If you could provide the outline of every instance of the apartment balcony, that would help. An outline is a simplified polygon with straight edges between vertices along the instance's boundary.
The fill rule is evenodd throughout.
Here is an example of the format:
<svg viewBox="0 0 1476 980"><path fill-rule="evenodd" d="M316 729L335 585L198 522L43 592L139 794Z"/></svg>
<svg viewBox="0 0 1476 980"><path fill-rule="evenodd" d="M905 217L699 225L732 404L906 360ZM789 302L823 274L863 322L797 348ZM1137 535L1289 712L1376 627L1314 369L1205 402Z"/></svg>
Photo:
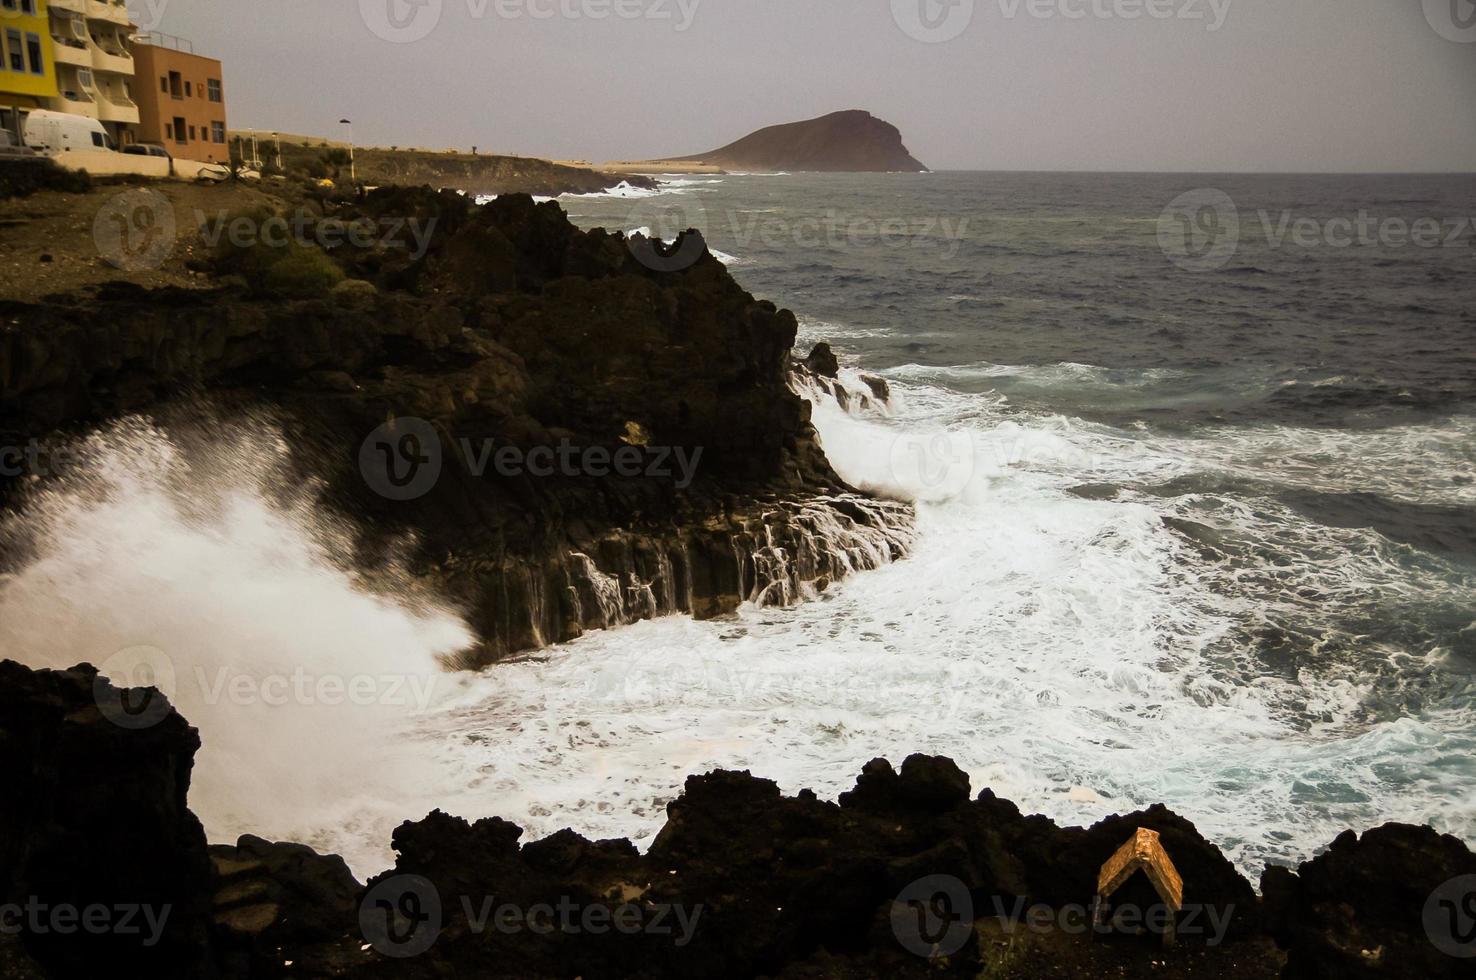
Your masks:
<svg viewBox="0 0 1476 980"><path fill-rule="evenodd" d="M51 10L62 11L69 11L85 15L88 11L88 0L50 0L48 7Z"/></svg>
<svg viewBox="0 0 1476 980"><path fill-rule="evenodd" d="M59 112L95 118L99 116L98 104L84 92L64 91L58 98L48 100L48 107Z"/></svg>
<svg viewBox="0 0 1476 980"><path fill-rule="evenodd" d="M140 123L140 115L138 107L135 103L123 96L111 97L102 93L97 102L97 118L104 122L135 124Z"/></svg>
<svg viewBox="0 0 1476 980"><path fill-rule="evenodd" d="M93 58L87 46L78 42L70 42L53 34L53 60L59 65L66 65L86 69L93 68Z"/></svg>
<svg viewBox="0 0 1476 980"><path fill-rule="evenodd" d="M134 58L130 55L120 55L106 50L99 46L94 46L91 50L91 67L98 72L106 72L130 76L135 75Z"/></svg>
<svg viewBox="0 0 1476 980"><path fill-rule="evenodd" d="M90 19L103 21L126 26L131 26L126 4L117 0L87 0L86 16Z"/></svg>

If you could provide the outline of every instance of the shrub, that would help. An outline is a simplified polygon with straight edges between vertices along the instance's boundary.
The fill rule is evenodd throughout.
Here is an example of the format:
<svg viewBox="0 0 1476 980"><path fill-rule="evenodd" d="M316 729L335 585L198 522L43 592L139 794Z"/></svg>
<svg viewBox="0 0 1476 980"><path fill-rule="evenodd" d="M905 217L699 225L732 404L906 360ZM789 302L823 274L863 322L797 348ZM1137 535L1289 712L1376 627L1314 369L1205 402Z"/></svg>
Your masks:
<svg viewBox="0 0 1476 980"><path fill-rule="evenodd" d="M92 189L92 179L85 170L72 170L61 166L49 158L39 157L11 160L0 163L0 199L28 196L38 191L53 190L68 193L85 193Z"/></svg>
<svg viewBox="0 0 1476 980"><path fill-rule="evenodd" d="M343 271L325 254L317 249L300 246L294 246L267 271L264 284L267 289L293 298L312 298L326 295L345 278Z"/></svg>

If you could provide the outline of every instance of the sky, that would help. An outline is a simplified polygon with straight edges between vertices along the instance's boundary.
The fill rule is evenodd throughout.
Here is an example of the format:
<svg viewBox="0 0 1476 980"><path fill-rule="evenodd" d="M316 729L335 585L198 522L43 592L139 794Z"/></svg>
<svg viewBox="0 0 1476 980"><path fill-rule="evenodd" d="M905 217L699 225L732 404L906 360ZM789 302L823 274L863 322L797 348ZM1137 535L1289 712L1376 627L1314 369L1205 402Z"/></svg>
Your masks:
<svg viewBox="0 0 1476 980"><path fill-rule="evenodd" d="M912 154L934 169L1190 171L1476 171L1476 0L243 0L128 0L139 26L188 38L196 52L223 59L230 126L342 137L349 117L358 143L466 149L598 162L701 153L765 126L860 107L898 126Z"/></svg>

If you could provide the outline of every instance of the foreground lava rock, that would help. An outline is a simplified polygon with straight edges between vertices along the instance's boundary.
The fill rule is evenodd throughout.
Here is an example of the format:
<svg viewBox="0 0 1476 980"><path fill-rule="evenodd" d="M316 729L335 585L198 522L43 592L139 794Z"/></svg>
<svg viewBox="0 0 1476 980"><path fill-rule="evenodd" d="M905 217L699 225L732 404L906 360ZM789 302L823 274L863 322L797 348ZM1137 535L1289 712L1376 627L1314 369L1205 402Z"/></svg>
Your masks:
<svg viewBox="0 0 1476 980"><path fill-rule="evenodd" d="M1432 934L1422 912L1432 894L1476 870L1476 857L1463 843L1427 829L1391 824L1357 837L1350 832L1298 871L1268 870L1264 901L1190 822L1159 806L1082 828L1061 828L985 791L974 797L967 776L946 758L914 755L896 769L882 759L867 764L854 789L832 804L807 791L785 798L773 782L738 771L692 776L646 855L627 841L589 841L568 830L524 844L520 827L494 817L470 822L438 811L396 829L397 866L361 886L338 858L252 837L208 849L200 826L184 807L197 733L153 690L120 692L85 664L64 672L38 671L0 662L0 738L10 794L0 810L0 905L147 905L170 910L157 938L105 930L67 937L28 922L0 943L0 964L13 976L288 977L873 977L878 976L1463 977L1471 962L1448 953L1459 936ZM1183 877L1185 903L1177 947L1161 950L1155 938L1073 934L1066 913L1091 901L1096 869L1140 826L1157 831ZM1021 910L1030 907L1058 926L1032 930ZM1184 917L1208 906L1192 927Z"/></svg>
<svg viewBox="0 0 1476 980"><path fill-rule="evenodd" d="M683 260L669 269L657 247L635 248L621 235L575 229L557 205L511 195L481 207L455 192L385 188L361 200L283 201L284 214L307 217L301 237L341 242L325 254L308 246L237 245L233 229L241 219L249 232L280 216L256 212L221 222L221 243L204 268L212 288L148 290L121 281L88 296L52 297L40 304L0 303L0 445L54 444L107 420L144 413L172 433L195 432L200 442L231 443L230 422L270 412L292 450L303 483L326 478L328 503L363 529L358 564L373 573L413 538L412 570L458 604L483 641L476 663L672 611L716 617L745 602L793 604L842 577L905 556L911 538L911 510L861 495L834 474L810 422L810 405L789 388L796 317L743 291L694 231L673 246ZM345 240L344 222L365 222L404 241L360 247Z"/></svg>

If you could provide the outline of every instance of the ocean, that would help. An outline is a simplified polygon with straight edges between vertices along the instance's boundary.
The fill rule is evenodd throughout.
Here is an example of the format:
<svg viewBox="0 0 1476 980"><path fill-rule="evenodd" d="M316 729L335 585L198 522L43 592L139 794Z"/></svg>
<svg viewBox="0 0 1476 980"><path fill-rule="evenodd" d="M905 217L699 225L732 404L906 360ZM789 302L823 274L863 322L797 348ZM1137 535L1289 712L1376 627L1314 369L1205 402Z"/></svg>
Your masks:
<svg viewBox="0 0 1476 980"><path fill-rule="evenodd" d="M940 173L921 175L761 175L676 178L666 194L565 198L575 223L623 230L700 228L746 288L799 314L801 355L822 339L841 354L844 376L864 371L886 379L895 397L889 411L849 411L814 392L816 423L837 470L853 483L919 502L920 542L909 561L835 586L820 602L788 610L746 609L732 622L659 621L578 641L542 660L492 671L486 701L465 711L465 729L498 719L483 760L541 831L569 824L594 836L652 835L685 774L716 766L741 768L834 798L872 756L949 754L983 787L1070 824L1163 802L1193 821L1255 880L1265 863L1303 861L1345 829L1411 820L1476 840L1476 196L1476 177Z"/></svg>
<svg viewBox="0 0 1476 980"><path fill-rule="evenodd" d="M649 843L688 774L738 768L834 799L872 758L941 753L1021 809L1075 825L1162 802L1192 821L1255 881L1265 864L1304 861L1344 830L1409 820L1476 840L1476 250L1476 178L942 173L914 175L740 175L675 177L661 190L562 198L576 223L619 230L699 228L744 287L798 313L801 355L822 339L836 348L849 389L879 376L893 393L885 407L806 390L827 454L850 483L917 503L919 539L906 561L836 584L813 602L703 623L677 616L592 635L473 674L442 674L435 659L470 642L463 623L408 584L413 601L370 593L333 558L352 534L305 500L280 503L285 444L269 427L223 438L210 465L183 463L167 434L133 421L93 436L93 486L47 490L23 518L45 543L32 565L0 582L0 646L27 663L66 666L146 642L171 652L182 711L203 733L190 800L214 841L249 832L343 854L362 878L390 865L392 828L437 807L465 817L504 816L535 838L562 829ZM306 663L318 674L411 675L402 695L368 706L229 698L236 673L296 675ZM210 521L191 509L198 495L220 500Z"/></svg>

